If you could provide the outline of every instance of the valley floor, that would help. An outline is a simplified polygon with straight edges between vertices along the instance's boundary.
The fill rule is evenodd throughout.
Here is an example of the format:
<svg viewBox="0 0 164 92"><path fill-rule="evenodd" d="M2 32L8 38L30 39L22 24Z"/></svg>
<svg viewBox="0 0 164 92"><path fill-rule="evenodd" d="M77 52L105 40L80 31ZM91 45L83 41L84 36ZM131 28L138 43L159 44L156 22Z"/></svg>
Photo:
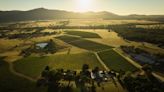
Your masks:
<svg viewBox="0 0 164 92"><path fill-rule="evenodd" d="M48 65L53 69L56 69L61 68L80 71L83 64L87 64L89 65L91 69L98 66L102 70L112 70L119 71L120 69L126 71L134 71L138 70L142 67L141 66L137 64L126 56L123 52L118 49L122 45L134 45L143 48L142 43L136 42L127 41L118 36L118 34L114 32L109 32L106 30L82 30L78 29L80 30L65 30L61 32L61 33L57 35L30 39L30 41L18 40L14 40L0 39L0 45L1 45L0 49L1 53L0 56L4 57L5 63L1 65L0 63L0 70L2 73L0 78L0 91L5 92L11 92L11 91L4 89L8 86L11 90L17 90L12 92L16 92L46 92L45 89L47 88L41 88L33 90L28 87L32 86L33 88L35 82L40 76L41 71ZM53 54L49 54L42 56L41 56L37 54L33 54L30 56L25 58L19 55L22 49L29 47L33 44L33 41L38 42L43 42L47 40L52 39L61 46L66 47L66 48L59 50L57 53ZM126 90L122 88L122 87L116 79L117 83L117 87L112 81L104 84L104 90L102 90L102 88L97 87L97 92L126 92ZM153 45L146 45L145 49L147 48L152 49L152 53L154 51L153 49L163 52L163 49L157 47ZM27 85L26 89L21 89L17 88L21 85L22 86ZM10 81L16 84L15 85L16 86L11 86L10 83L6 81L6 80ZM86 31L88 35L83 35ZM5 85L1 84L3 82L5 82ZM78 89L75 88L76 92ZM5 79L5 76L9 76L7 77ZM17 45L17 47L13 46ZM18 82L21 84L17 84ZM3 73L6 72L8 73Z"/></svg>

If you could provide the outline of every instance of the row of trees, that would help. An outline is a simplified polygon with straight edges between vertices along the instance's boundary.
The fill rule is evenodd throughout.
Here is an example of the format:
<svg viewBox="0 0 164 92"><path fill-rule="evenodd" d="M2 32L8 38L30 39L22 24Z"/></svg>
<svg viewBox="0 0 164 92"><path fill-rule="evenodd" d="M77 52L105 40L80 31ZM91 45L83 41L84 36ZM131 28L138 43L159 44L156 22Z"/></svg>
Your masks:
<svg viewBox="0 0 164 92"><path fill-rule="evenodd" d="M144 72L145 70L145 75L141 75L139 74L136 76L135 77L129 74L121 76L122 78L123 83L125 87L126 87L129 92L163 92L164 90L163 91L164 83L162 82L161 82L155 78L152 74L152 70L150 66L147 65L143 67Z"/></svg>
<svg viewBox="0 0 164 92"><path fill-rule="evenodd" d="M145 73L144 75L137 74L135 77L134 74L123 72L125 71L120 71L118 75L115 74L117 73L110 71L106 73L108 74L102 73L101 73L103 76L100 75L100 69L97 67L95 67L92 71L91 73L89 70L89 66L86 64L84 64L81 69L80 73L79 73L75 71L61 69L51 70L48 65L42 72L41 74L41 78L37 81L37 87L43 86L47 86L48 88L48 92L73 92L73 84L71 84L71 81L74 81L76 85L76 87L80 89L80 92L96 92L96 87L102 87L102 92L104 89L102 82L105 82L105 80L102 80L108 75L109 75L115 85L117 86L117 84L115 81L114 77L117 77L121 85L130 92L163 92L164 83L161 82L155 78L152 74L152 68L149 66L145 66L141 69L146 72ZM95 75L95 77L92 77L92 75ZM97 83L97 86L94 84Z"/></svg>
<svg viewBox="0 0 164 92"><path fill-rule="evenodd" d="M4 35L3 38L16 39L24 39L29 38L40 37L45 36L54 35L57 33L55 32L38 32L40 33L36 32L38 33L34 32L32 33L26 33L12 34Z"/></svg>
<svg viewBox="0 0 164 92"><path fill-rule="evenodd" d="M92 70L92 72L89 71L89 65L85 64L84 64L81 69L80 73L76 72L77 71L66 70L66 71L63 69L50 70L49 66L46 66L46 67L43 71L41 75L43 76L37 81L37 87L43 86L47 86L48 88L48 92L72 92L73 89L73 85L71 85L71 81L74 81L75 83L77 88L80 89L80 92L96 92L96 87L95 82L96 82L98 87L102 87L103 88L102 82L105 82L104 78L109 78L109 77L113 79L114 83L117 85L114 79L116 76L115 72L111 72L111 71L107 73L103 72L104 73L100 73L100 69L98 67L94 67L96 68ZM108 77L106 76L109 75Z"/></svg>
<svg viewBox="0 0 164 92"><path fill-rule="evenodd" d="M39 27L35 28L31 28L17 29L13 30L15 29L10 30L6 30L5 32L5 30L1 31L0 32L1 33L0 38L5 38L14 39L18 39L29 38L38 37L52 35L54 35L58 32L53 31L55 32L41 32L46 29L45 28ZM17 31L16 33L14 32Z"/></svg>
<svg viewBox="0 0 164 92"><path fill-rule="evenodd" d="M139 28L135 26L137 25L124 24L126 25L114 25L108 26L110 29L116 32L122 37L125 39L131 40L134 41L148 42L152 43L157 44L161 47L163 47L164 45L164 35L163 37L164 33L164 29L156 28L148 28L150 29L144 28Z"/></svg>
<svg viewBox="0 0 164 92"><path fill-rule="evenodd" d="M43 29L49 28L62 29L72 29L70 28L75 29L81 28L84 29L108 29L118 27L124 27L122 26L126 27L130 27L133 28L131 27L135 28L133 27L139 28L136 30L141 29L143 28L141 27L135 27L138 26L145 26L145 27L147 26L146 30L147 29L156 29L154 30L158 29L162 29L160 28L162 27L164 23L149 23L145 24L144 22L144 24L140 23L136 23L120 24L114 24L110 25L112 24L108 24L102 25L104 24L100 25L94 25L82 26L78 26L74 25L76 26L71 26L69 25L70 21L69 20L67 21L61 21L57 22L56 26L55 24L51 25L51 24L47 26L42 26L44 27L40 26L28 27L28 26L26 27L21 28L23 27L19 26L21 27L6 26L8 27L0 27L0 30L8 30L21 29L35 29L42 28L40 29L44 28ZM153 25L153 27L149 27L152 25Z"/></svg>

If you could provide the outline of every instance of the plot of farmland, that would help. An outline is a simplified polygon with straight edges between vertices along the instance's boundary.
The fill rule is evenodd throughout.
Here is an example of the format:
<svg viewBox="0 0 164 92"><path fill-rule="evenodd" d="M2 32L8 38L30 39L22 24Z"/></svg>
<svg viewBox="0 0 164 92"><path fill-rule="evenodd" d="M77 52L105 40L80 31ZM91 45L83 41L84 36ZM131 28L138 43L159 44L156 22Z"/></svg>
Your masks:
<svg viewBox="0 0 164 92"><path fill-rule="evenodd" d="M65 32L70 35L74 35L79 36L83 38L101 38L98 34L90 32L78 31L72 31L69 30L65 31Z"/></svg>
<svg viewBox="0 0 164 92"><path fill-rule="evenodd" d="M9 71L9 66L5 61L4 62L0 56L0 92L46 92L46 88L44 87L36 88L35 85L36 87L36 83L29 81L23 78L17 76L13 74Z"/></svg>
<svg viewBox="0 0 164 92"><path fill-rule="evenodd" d="M89 68L93 68L97 66L101 68L102 69L103 69L101 65L97 59L96 58L94 54L90 53L81 53L77 54L62 54L53 56L41 57L28 57L20 60L14 63L15 65L15 69L19 72L32 77L38 77L43 69L48 65L52 68L61 68L75 70L80 70L83 64L87 64L91 67Z"/></svg>
<svg viewBox="0 0 164 92"><path fill-rule="evenodd" d="M76 37L68 36L61 36L56 38L62 40L65 42L77 47L91 51L99 51L113 48L110 46L106 45L91 41Z"/></svg>
<svg viewBox="0 0 164 92"><path fill-rule="evenodd" d="M63 36L56 37L56 38L61 40L67 43L79 40L81 40L81 38L79 37L77 37L65 35Z"/></svg>
<svg viewBox="0 0 164 92"><path fill-rule="evenodd" d="M131 64L125 59L114 51L112 50L108 51L106 51L98 53L100 57L109 68L115 70L115 71L119 71L120 69L126 71L133 71L137 70L137 68Z"/></svg>

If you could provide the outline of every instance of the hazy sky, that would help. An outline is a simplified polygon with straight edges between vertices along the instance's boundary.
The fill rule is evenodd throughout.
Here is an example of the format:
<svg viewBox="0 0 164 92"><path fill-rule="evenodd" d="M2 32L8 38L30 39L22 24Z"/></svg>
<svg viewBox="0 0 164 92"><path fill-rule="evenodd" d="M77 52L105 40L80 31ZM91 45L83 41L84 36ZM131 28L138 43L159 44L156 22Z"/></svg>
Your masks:
<svg viewBox="0 0 164 92"><path fill-rule="evenodd" d="M84 12L89 11L109 11L114 13L123 15L132 14L164 14L164 0L0 0L0 10L28 10L30 9L42 7L50 9L56 9L72 11Z"/></svg>

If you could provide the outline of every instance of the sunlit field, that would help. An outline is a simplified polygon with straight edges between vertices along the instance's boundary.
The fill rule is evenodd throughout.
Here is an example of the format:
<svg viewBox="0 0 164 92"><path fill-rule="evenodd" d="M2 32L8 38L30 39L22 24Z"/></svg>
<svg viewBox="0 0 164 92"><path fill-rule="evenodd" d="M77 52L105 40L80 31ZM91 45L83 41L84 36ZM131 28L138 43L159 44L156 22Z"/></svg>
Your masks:
<svg viewBox="0 0 164 92"><path fill-rule="evenodd" d="M102 70L103 68L100 64L96 58L94 54L90 53L80 53L78 54L63 54L50 56L40 57L30 57L19 60L14 63L16 71L17 71L26 75L29 76L36 78L40 76L40 71L41 71L48 65L53 69L60 69L60 68L72 70L80 70L82 65L84 64L88 64L90 67L91 68L97 67L97 66L101 68Z"/></svg>
<svg viewBox="0 0 164 92"><path fill-rule="evenodd" d="M32 82L20 77L15 75L11 73L9 69L9 65L4 61L3 62L2 58L0 58L0 73L1 71L0 78L0 82L4 84L0 84L0 90L4 92L9 92L14 90L16 92L23 92L21 91L26 92L30 92L28 91L37 92L45 92L46 90L46 88L44 87L39 88L39 89L34 86L36 85L35 82Z"/></svg>
<svg viewBox="0 0 164 92"><path fill-rule="evenodd" d="M38 28L40 29L35 28L33 29L26 29L20 30L22 29L12 31L6 33L9 35L22 34L26 36L29 34L33 35L30 37L24 37L20 36L20 38L16 36L12 36L16 39L10 38L0 38L1 43L0 52L1 50L0 56L3 56L3 60L8 63L0 64L0 66L2 65L5 67L0 67L2 72L6 71L9 73L2 73L1 81L6 80L5 76L9 76L6 78L14 83L15 85L16 81L23 81L23 82L15 86L12 86L5 81L3 81L7 83L5 85L12 89L12 88L16 88L20 85L24 88L24 86L30 87L31 86L35 86L35 82L30 82L26 79L30 78L31 79L36 80L41 77L41 73L47 65L52 69L75 70L79 72L82 68L83 64L89 64L90 71L96 67L98 67L102 70L106 70L106 67L113 71L117 72L124 71L128 73L139 72L140 70L135 66L133 62L127 60L126 55L123 51L118 52L113 49L120 49L120 46L132 46L137 47L143 50L148 51L151 53L156 53L158 50L158 53L163 53L163 49L154 44L150 43L145 43L137 41L132 41L124 38L118 33L114 30L110 29L68 29ZM154 21L150 22L151 21L125 20L92 20L88 20L72 19L68 26L90 26L90 24L101 25L106 25L111 24L109 25L120 24L137 23L141 22L143 24L155 23ZM52 54L48 53L49 54L41 53L43 52L36 53L36 49L28 56L22 56L22 51L25 50L28 52L28 48L32 48L38 43L43 43L48 42L52 39L55 44L56 52ZM52 22L48 21L44 21L32 22L35 24L31 24L35 27L35 25L43 27L49 25L58 25L58 19ZM116 91L117 90L112 82L110 83L106 83L104 86L106 90ZM37 89L33 89L33 87L28 90L38 92L47 92L45 87ZM31 22L28 22L24 25L19 25L20 28L29 27ZM19 75L18 77L12 74L13 71ZM73 88L74 92L78 92L78 88ZM98 92L102 92L101 88L97 88ZM123 91L119 83L117 82L119 88ZM20 89L16 92L20 91L25 89ZM143 28L142 26L138 26L139 28ZM27 77L25 79L21 76ZM44 36L43 34L49 34ZM122 55L118 54L122 52ZM22 79L18 78L22 77ZM72 85L75 86L75 84ZM105 91L103 92L109 92ZM9 67L8 65L9 62Z"/></svg>
<svg viewBox="0 0 164 92"><path fill-rule="evenodd" d="M107 51L105 51L98 53L100 56L100 57L109 68L114 70L117 71L123 70L124 71L135 71L138 69L136 67L131 64L125 59L117 53L115 51L111 50Z"/></svg>
<svg viewBox="0 0 164 92"><path fill-rule="evenodd" d="M164 4L164 0L0 0L0 92L163 92L164 86Z"/></svg>
<svg viewBox="0 0 164 92"><path fill-rule="evenodd" d="M87 40L77 37L67 36L60 36L62 37L58 37L58 39L62 40L74 46L84 49L91 51L97 51L106 50L111 48L111 46L109 46L101 44ZM74 41L70 40L73 39L74 39Z"/></svg>
<svg viewBox="0 0 164 92"><path fill-rule="evenodd" d="M68 26L94 26L105 25L109 25L122 24L135 23L144 24L159 23L155 21L139 20L114 20L98 19L69 19L70 23L69 22ZM62 25L58 22L63 21L69 21L66 19L59 19L61 20L57 20L41 21L36 21L22 22L18 23L19 25L17 26L22 28L26 27L37 27L35 26L44 27L49 26ZM11 26L16 26L16 24L12 23L13 25ZM9 24L4 24L7 25Z"/></svg>
<svg viewBox="0 0 164 92"><path fill-rule="evenodd" d="M90 32L76 31L66 30L65 33L71 35L79 36L83 38L101 38L98 34Z"/></svg>

